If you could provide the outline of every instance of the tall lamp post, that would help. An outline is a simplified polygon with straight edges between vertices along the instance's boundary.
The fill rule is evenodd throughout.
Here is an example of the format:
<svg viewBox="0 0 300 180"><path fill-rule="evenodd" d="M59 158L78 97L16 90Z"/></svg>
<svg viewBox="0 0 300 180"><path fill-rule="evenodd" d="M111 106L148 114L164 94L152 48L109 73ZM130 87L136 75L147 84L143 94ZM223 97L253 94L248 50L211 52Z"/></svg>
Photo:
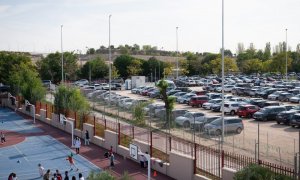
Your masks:
<svg viewBox="0 0 300 180"><path fill-rule="evenodd" d="M222 111L222 139L221 137L222 148L223 150L224 136L224 0L222 0L222 53L221 51L222 55L222 103L221 107Z"/></svg>
<svg viewBox="0 0 300 180"><path fill-rule="evenodd" d="M178 57L178 28L180 27L176 27L176 54ZM176 65L176 79L178 79L178 70L179 72L178 65L178 58L177 56Z"/></svg>
<svg viewBox="0 0 300 180"><path fill-rule="evenodd" d="M286 49L285 47L286 55L286 81L288 81L288 68L287 66L288 62L287 64L288 59L287 54L288 49L287 38L287 30L289 29L285 29L286 33Z"/></svg>
<svg viewBox="0 0 300 180"><path fill-rule="evenodd" d="M63 46L62 33L63 25L61 25L61 62L62 70L61 77L62 75L61 79L62 77L62 83L64 83L64 68L63 53Z"/></svg>
<svg viewBox="0 0 300 180"><path fill-rule="evenodd" d="M110 38L111 34L111 31L110 33L111 29L110 24L111 16L113 15L109 15L109 106L111 103L111 70L112 72L111 65L111 44L110 40L111 42L111 36Z"/></svg>

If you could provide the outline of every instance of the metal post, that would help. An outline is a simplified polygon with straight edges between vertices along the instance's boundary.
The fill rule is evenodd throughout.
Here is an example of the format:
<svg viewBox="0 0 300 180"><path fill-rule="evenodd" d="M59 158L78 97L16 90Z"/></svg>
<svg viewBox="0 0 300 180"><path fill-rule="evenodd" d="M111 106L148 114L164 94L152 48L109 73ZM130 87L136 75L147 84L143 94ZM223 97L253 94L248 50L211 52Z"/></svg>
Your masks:
<svg viewBox="0 0 300 180"><path fill-rule="evenodd" d="M258 150L257 154L258 153L257 155L258 159L258 163L260 160L259 161L260 157L259 158L260 151L260 124L258 121L258 145L257 146Z"/></svg>
<svg viewBox="0 0 300 180"><path fill-rule="evenodd" d="M61 73L62 79L62 83L64 83L64 68L63 53L63 41L62 37L63 39L62 33L63 25L61 25L61 64L62 68L61 66L62 70L62 75Z"/></svg>
<svg viewBox="0 0 300 180"><path fill-rule="evenodd" d="M224 0L222 0L222 53L221 51L222 55L222 103L221 107L222 111L222 137L221 141L222 145L221 149L223 150L224 136Z"/></svg>
<svg viewBox="0 0 300 180"><path fill-rule="evenodd" d="M109 107L111 104L111 76L112 72L110 71L112 71L111 66L111 46L110 42L111 44L111 39L110 35L111 35L110 33L111 29L110 24L111 16L113 15L109 15Z"/></svg>
<svg viewBox="0 0 300 180"><path fill-rule="evenodd" d="M289 29L285 29L286 31L286 50L285 48L286 52L286 81L288 81L288 73L287 60L288 59L287 56L288 47L287 42L287 30Z"/></svg>
<svg viewBox="0 0 300 180"><path fill-rule="evenodd" d="M178 27L176 27L176 54L177 58L176 63L176 79L178 79L178 72L179 71L178 67L179 69L178 64Z"/></svg>

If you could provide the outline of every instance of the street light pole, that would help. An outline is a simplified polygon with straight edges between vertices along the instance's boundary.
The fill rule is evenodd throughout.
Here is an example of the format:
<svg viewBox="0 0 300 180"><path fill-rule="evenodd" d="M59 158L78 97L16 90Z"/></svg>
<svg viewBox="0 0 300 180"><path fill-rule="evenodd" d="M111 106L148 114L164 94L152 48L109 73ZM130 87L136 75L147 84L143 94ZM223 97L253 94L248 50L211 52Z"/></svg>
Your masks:
<svg viewBox="0 0 300 180"><path fill-rule="evenodd" d="M111 34L110 33L111 29L110 24L111 16L113 15L109 15L109 106L111 103L111 43L110 45L111 37L110 38Z"/></svg>
<svg viewBox="0 0 300 180"><path fill-rule="evenodd" d="M221 107L222 111L222 139L221 137L222 148L223 150L224 136L224 0L222 0L222 53L221 51L222 55L222 103Z"/></svg>
<svg viewBox="0 0 300 180"><path fill-rule="evenodd" d="M176 55L178 56L178 27L176 27ZM176 65L176 79L178 79L178 70L179 72L178 65L178 57L175 57L177 58Z"/></svg>
<svg viewBox="0 0 300 180"><path fill-rule="evenodd" d="M62 34L63 25L61 25L61 60L62 72L61 77L62 75L62 83L64 83L64 68L63 53L63 42L62 37L63 39Z"/></svg>
<svg viewBox="0 0 300 180"><path fill-rule="evenodd" d="M289 29L285 29L286 31L286 49L285 47L286 53L286 81L288 81L288 73L287 60L288 59L287 54L288 49L287 38L287 30Z"/></svg>

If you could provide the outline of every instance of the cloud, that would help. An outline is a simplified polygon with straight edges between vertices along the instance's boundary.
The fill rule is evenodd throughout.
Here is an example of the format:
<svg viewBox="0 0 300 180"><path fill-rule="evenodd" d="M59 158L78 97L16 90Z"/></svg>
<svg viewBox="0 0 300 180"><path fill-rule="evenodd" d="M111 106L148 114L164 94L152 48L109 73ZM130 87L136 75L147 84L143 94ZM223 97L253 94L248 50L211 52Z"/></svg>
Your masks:
<svg viewBox="0 0 300 180"><path fill-rule="evenodd" d="M0 5L0 13L3 13L7 11L11 6L9 5Z"/></svg>

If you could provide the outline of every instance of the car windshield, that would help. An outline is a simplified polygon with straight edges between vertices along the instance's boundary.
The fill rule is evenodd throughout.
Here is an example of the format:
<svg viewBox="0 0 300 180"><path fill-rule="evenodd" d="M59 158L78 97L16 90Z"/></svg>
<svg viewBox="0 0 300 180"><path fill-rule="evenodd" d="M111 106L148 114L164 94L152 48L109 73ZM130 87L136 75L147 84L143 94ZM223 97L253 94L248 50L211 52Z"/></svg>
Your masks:
<svg viewBox="0 0 300 180"><path fill-rule="evenodd" d="M218 119L217 119L211 122L212 125L219 125L221 122L221 118L220 118Z"/></svg>

